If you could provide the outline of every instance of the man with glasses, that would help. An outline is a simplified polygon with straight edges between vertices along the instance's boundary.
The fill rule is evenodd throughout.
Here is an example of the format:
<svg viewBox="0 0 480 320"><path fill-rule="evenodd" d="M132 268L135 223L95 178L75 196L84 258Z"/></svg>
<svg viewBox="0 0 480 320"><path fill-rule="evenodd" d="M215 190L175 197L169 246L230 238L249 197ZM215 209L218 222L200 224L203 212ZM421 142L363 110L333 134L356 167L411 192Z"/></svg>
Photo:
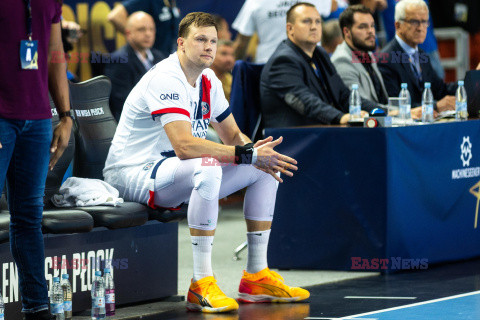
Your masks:
<svg viewBox="0 0 480 320"><path fill-rule="evenodd" d="M430 82L434 98L436 101L436 109L440 112L448 110L454 110L455 106L455 98L454 96L457 85L454 83L447 84L437 75L432 66L429 57L426 52L417 47L424 42L427 35L427 29L429 25L429 10L427 4L422 0L400 0L395 7L395 24L396 34L394 39L388 43L382 51L381 58L378 65L383 77L387 91L389 96L398 96L401 89L401 83L407 83L412 102L412 107L416 107L420 106L425 82ZM412 109L412 117L419 116L414 114ZM422 111L418 108L418 112Z"/></svg>
<svg viewBox="0 0 480 320"><path fill-rule="evenodd" d="M430 0L424 0L428 7L430 8L429 17L430 24L427 30L427 35L425 41L418 46L428 54L430 58L430 62L435 71L440 78L444 78L445 74L445 71L441 65L439 53L438 48L437 40L434 34L434 27L435 27L432 23L432 14L431 7L429 2ZM394 38L396 32L395 27L395 9L396 3L400 0L387 0L388 7L381 13L381 17L383 21L383 24L386 37L386 43L382 43L382 47L387 43ZM434 4L438 5L437 0L436 0ZM438 22L437 18L436 20L437 24Z"/></svg>

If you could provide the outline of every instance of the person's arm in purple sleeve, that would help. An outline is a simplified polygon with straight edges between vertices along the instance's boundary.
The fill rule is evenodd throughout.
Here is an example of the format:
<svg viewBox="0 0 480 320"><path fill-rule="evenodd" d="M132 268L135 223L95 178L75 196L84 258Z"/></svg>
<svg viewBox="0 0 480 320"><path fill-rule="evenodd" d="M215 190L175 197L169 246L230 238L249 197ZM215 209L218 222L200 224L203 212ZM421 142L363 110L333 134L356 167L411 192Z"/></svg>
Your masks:
<svg viewBox="0 0 480 320"><path fill-rule="evenodd" d="M54 166L63 153L68 144L73 122L71 117L65 114L70 112L69 89L66 74L66 61L51 60L52 56L64 56L62 40L61 39L61 29L60 22L52 24L48 53L48 80L49 90L59 115L60 115L60 123L54 128L53 137L51 145L51 153L52 153L49 165L49 169L52 170Z"/></svg>

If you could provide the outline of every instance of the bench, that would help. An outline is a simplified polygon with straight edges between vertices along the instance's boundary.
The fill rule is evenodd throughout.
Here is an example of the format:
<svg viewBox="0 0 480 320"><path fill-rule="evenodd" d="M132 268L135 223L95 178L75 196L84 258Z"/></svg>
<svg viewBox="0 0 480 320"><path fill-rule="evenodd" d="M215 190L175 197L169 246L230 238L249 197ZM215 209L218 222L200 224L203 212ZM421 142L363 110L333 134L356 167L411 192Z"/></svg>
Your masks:
<svg viewBox="0 0 480 320"><path fill-rule="evenodd" d="M110 80L103 75L80 83L70 83L71 108L74 112L72 134L67 148L52 171L48 173L45 191L42 227L45 243L46 278L50 285L53 277L66 272L70 274L74 291L73 311L87 310L90 306L89 293L93 271L101 269L106 264L117 264L111 268L123 277L115 279L117 286L117 304L125 304L155 299L177 294L178 224L173 223L185 218L187 214L186 205L177 211L163 210L154 210L145 205L133 202L125 202L117 207L101 206L66 208L55 208L49 199L58 192L67 169L73 160L73 176L82 178L103 179L102 172L105 162L117 125L109 109L109 99L111 87ZM4 193L0 201L0 260L4 265L2 285L6 302L6 312L14 319L21 319L19 311L21 307L18 295L18 278L13 271L4 270L14 268L13 261L9 249L9 214ZM53 126L60 121L51 100ZM145 288L146 283L152 280L162 287ZM103 265L93 263L102 260ZM83 269L82 261L88 265Z"/></svg>

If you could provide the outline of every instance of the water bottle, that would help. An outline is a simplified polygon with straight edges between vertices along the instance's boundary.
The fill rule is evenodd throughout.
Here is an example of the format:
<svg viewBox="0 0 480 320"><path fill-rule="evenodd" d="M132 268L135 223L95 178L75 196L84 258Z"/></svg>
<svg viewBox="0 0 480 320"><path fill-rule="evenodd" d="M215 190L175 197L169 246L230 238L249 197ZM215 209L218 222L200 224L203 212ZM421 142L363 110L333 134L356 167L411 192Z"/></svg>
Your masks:
<svg viewBox="0 0 480 320"><path fill-rule="evenodd" d="M468 116L467 105L467 96L466 91L464 87L464 81L458 81L458 87L456 93L456 119L461 121L466 120L467 120Z"/></svg>
<svg viewBox="0 0 480 320"><path fill-rule="evenodd" d="M67 274L63 274L62 276L61 285L63 292L63 298L64 302L63 306L64 310L65 320L69 320L72 319L72 290L71 285L69 281L69 275Z"/></svg>
<svg viewBox="0 0 480 320"><path fill-rule="evenodd" d="M3 297L0 291L0 320L4 320L4 302Z"/></svg>
<svg viewBox="0 0 480 320"><path fill-rule="evenodd" d="M53 278L53 283L50 294L50 306L51 312L54 317L55 320L64 320L65 318L63 306L63 290L60 284L60 280L58 276Z"/></svg>
<svg viewBox="0 0 480 320"><path fill-rule="evenodd" d="M115 315L115 288L113 278L110 271L112 271L108 268L105 268L104 272L105 292L105 298L106 314L107 316L111 316Z"/></svg>
<svg viewBox="0 0 480 320"><path fill-rule="evenodd" d="M96 271L94 281L93 281L91 294L92 298L92 305L91 316L92 320L105 319L106 315L105 306L105 288L103 279L101 275L101 271Z"/></svg>
<svg viewBox="0 0 480 320"><path fill-rule="evenodd" d="M361 99L360 95L358 91L358 84L352 84L352 89L350 97L350 102L349 109L350 117L351 121L360 121L362 120L361 113Z"/></svg>
<svg viewBox="0 0 480 320"><path fill-rule="evenodd" d="M399 116L402 121L407 122L411 119L411 101L410 94L408 90L408 86L406 82L401 84L401 89L399 97L400 98L399 105Z"/></svg>
<svg viewBox="0 0 480 320"><path fill-rule="evenodd" d="M432 123L434 120L433 114L434 104L434 100L433 95L431 89L431 83L429 82L425 82L424 86L425 88L422 97L422 122L427 123Z"/></svg>

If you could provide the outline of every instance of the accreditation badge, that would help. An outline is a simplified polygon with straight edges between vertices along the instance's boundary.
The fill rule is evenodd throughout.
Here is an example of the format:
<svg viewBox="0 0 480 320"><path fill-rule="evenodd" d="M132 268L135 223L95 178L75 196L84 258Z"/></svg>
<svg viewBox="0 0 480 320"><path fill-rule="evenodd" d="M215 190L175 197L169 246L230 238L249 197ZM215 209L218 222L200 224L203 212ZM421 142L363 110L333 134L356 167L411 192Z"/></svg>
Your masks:
<svg viewBox="0 0 480 320"><path fill-rule="evenodd" d="M20 54L21 68L27 70L38 70L38 40L22 40L20 44Z"/></svg>

